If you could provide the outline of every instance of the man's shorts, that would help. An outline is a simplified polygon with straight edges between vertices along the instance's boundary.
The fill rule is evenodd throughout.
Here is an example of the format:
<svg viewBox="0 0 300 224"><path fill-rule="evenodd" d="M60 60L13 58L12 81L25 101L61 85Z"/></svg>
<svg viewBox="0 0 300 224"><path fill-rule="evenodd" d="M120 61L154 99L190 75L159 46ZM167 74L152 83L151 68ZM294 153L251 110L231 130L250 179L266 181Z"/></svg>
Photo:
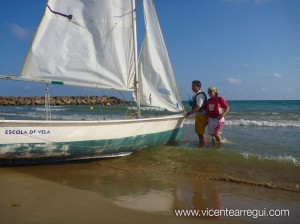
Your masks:
<svg viewBox="0 0 300 224"><path fill-rule="evenodd" d="M224 118L223 118L220 120L216 118L209 118L208 125L208 133L211 135L213 135L215 131L219 131L221 134L222 130L224 123Z"/></svg>
<svg viewBox="0 0 300 224"><path fill-rule="evenodd" d="M208 123L208 118L206 114L198 114L200 115L196 115L195 120L195 130L196 134L200 135L204 135L205 133L205 129Z"/></svg>

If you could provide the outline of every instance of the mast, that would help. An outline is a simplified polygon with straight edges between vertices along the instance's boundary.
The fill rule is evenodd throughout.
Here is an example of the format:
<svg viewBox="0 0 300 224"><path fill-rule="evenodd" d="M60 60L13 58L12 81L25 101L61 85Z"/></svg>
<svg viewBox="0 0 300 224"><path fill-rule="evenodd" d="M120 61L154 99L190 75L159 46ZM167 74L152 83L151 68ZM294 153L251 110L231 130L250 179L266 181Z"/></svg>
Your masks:
<svg viewBox="0 0 300 224"><path fill-rule="evenodd" d="M140 98L139 83L138 66L137 41L136 23L136 13L135 0L131 0L132 11L132 15L133 33L134 51L134 55L135 79L134 83L136 100L137 105L137 109L138 117L140 117Z"/></svg>
<svg viewBox="0 0 300 224"><path fill-rule="evenodd" d="M50 120L51 122L51 112L50 105L51 105L50 101L50 97L48 85L47 83L45 94L45 118L46 120Z"/></svg>

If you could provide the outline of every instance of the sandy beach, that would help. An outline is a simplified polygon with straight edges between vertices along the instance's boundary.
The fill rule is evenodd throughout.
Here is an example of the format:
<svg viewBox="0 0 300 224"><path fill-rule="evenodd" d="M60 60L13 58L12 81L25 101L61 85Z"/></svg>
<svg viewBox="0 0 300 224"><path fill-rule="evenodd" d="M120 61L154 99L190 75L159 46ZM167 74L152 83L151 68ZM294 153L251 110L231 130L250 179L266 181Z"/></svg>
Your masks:
<svg viewBox="0 0 300 224"><path fill-rule="evenodd" d="M105 199L98 194L90 191L76 189L49 181L41 179L22 173L13 170L9 168L0 168L0 193L1 197L0 204L0 223L4 224L23 223L33 224L38 223L45 223L49 224L54 223L107 223L199 223L198 219L171 216L139 211L136 211L118 206ZM222 220L222 223L232 223L233 220ZM210 221L201 220L201 223L213 223Z"/></svg>

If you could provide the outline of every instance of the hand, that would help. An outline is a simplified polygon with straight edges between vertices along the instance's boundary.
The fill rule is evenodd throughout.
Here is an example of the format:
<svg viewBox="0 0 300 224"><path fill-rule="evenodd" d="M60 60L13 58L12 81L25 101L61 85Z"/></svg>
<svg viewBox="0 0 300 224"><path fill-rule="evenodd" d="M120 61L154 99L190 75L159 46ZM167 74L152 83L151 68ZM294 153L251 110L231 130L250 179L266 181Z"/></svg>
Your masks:
<svg viewBox="0 0 300 224"><path fill-rule="evenodd" d="M187 118L189 115L189 113L185 113L184 116L184 118Z"/></svg>

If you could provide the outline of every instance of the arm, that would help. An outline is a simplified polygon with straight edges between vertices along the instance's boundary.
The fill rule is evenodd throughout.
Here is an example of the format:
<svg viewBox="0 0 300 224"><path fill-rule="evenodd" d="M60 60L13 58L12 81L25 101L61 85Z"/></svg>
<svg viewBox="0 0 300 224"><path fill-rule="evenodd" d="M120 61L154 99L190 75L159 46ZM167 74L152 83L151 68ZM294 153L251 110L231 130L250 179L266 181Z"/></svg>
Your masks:
<svg viewBox="0 0 300 224"><path fill-rule="evenodd" d="M200 108L197 104L194 109L193 109L189 112L185 113L184 116L186 118L192 114L200 110Z"/></svg>
<svg viewBox="0 0 300 224"><path fill-rule="evenodd" d="M200 110L202 105L204 101L204 100L201 95L203 94L198 94L197 99L197 105L190 111L184 114L185 119L186 118L192 114Z"/></svg>
<svg viewBox="0 0 300 224"><path fill-rule="evenodd" d="M222 117L224 117L228 114L229 110L229 106L223 97L222 99L221 97L220 104L222 107L223 108L224 108L226 109L222 112L224 113L221 113L218 117L219 121Z"/></svg>
<svg viewBox="0 0 300 224"><path fill-rule="evenodd" d="M221 114L218 116L219 121L222 117L224 117L228 114L229 110L229 106L228 105L226 109L225 107L225 111Z"/></svg>

